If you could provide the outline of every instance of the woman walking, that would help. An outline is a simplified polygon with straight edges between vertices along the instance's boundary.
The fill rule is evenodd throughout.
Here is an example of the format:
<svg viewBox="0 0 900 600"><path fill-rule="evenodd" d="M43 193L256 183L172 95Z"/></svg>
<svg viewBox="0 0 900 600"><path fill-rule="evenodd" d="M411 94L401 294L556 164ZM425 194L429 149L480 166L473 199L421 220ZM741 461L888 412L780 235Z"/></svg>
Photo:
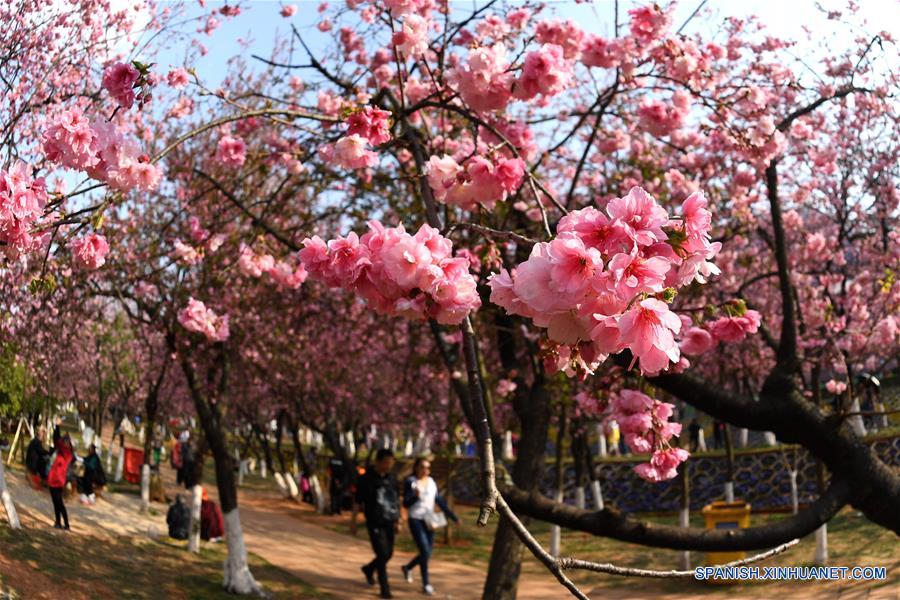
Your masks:
<svg viewBox="0 0 900 600"><path fill-rule="evenodd" d="M53 432L55 455L48 477L48 483L55 514L55 523L54 527L58 529L62 528L61 519L66 530L70 529L67 512L63 500L63 495L66 485L69 466L74 457L70 438L66 435L61 437L58 422Z"/></svg>
<svg viewBox="0 0 900 600"><path fill-rule="evenodd" d="M434 594L434 587L429 583L428 562L433 549L434 531L432 524L435 504L439 506L444 515L459 524L459 520L439 494L436 482L430 475L430 462L427 458L419 457L414 463L412 475L404 482L404 505L408 510L408 520L410 531L419 551L418 555L407 564L401 567L404 577L408 583L412 583L412 570L417 564L420 569L424 593L430 596Z"/></svg>

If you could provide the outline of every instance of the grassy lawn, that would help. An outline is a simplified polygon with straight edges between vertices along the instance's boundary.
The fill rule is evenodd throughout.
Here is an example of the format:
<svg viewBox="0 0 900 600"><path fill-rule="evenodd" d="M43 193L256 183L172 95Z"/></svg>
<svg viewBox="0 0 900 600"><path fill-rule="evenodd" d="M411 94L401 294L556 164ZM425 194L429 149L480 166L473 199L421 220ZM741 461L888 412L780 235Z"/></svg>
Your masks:
<svg viewBox="0 0 900 600"><path fill-rule="evenodd" d="M102 539L79 535L66 534L49 529L29 529L14 531L5 526L0 528L0 598L14 598L59 597L103 599L112 598L132 598L139 599L172 598L197 600L234 598L221 589L222 565L225 558L225 545L203 548L198 556L185 551L185 542L140 540L130 540L126 538ZM290 574L251 554L250 565L255 578L276 598L325 598L329 597ZM11 588L16 595L9 594Z"/></svg>
<svg viewBox="0 0 900 600"><path fill-rule="evenodd" d="M881 582L866 582L866 589L895 586L900 582L900 545L895 534L870 522L854 510L845 509L828 524L829 564L837 566L883 566L888 568L888 580ZM626 566L664 570L676 568L678 552L671 550L652 550L641 546L564 530L562 534L562 555ZM498 519L493 517L486 528L476 526L477 507L461 506L456 510L464 525L453 528L451 545L445 545L443 530L436 535L435 558L466 564L487 566ZM772 582L714 586L692 580L655 580L641 579L641 588L661 592L674 592L698 594L726 594L736 591L812 591L823 584L819 582ZM811 566L815 548L815 536L809 535L789 551L764 562L765 566ZM635 585L635 579L582 572L572 572L573 580L595 589ZM550 525L540 522L532 522L528 528L547 549L550 543ZM750 525L758 525L784 518L782 514L753 514ZM399 549L411 552L417 551L405 527L397 542ZM531 573L545 573L544 567L529 555L523 563L523 571ZM677 525L677 516L647 516L648 521ZM344 520L326 525L332 530L349 534L349 521ZM695 527L704 527L702 515L694 513L690 524ZM702 565L705 558L703 553L693 552L692 565Z"/></svg>

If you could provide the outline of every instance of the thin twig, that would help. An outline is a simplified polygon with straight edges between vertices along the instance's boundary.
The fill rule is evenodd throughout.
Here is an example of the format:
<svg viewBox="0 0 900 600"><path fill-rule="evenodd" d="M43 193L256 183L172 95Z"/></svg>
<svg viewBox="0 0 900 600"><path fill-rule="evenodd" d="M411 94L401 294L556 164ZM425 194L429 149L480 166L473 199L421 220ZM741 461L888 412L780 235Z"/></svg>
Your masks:
<svg viewBox="0 0 900 600"><path fill-rule="evenodd" d="M677 570L661 571L618 566L610 563L598 563L572 558L564 558L556 561L562 570L575 569L580 569L620 576L630 576L660 578L686 578L695 576L696 570ZM799 539L795 539L765 552L746 558L715 566L717 568L732 568L754 563L784 552L799 543Z"/></svg>

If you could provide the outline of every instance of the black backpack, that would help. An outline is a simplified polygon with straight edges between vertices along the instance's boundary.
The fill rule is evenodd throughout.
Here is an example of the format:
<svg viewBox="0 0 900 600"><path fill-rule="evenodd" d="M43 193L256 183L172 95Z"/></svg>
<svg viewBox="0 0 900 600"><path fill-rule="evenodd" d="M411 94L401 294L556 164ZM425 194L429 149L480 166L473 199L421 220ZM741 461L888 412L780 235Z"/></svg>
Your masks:
<svg viewBox="0 0 900 600"><path fill-rule="evenodd" d="M170 508L167 515L167 521L169 528L169 537L176 539L183 540L188 539L190 526L190 512L188 507L185 503L176 501Z"/></svg>

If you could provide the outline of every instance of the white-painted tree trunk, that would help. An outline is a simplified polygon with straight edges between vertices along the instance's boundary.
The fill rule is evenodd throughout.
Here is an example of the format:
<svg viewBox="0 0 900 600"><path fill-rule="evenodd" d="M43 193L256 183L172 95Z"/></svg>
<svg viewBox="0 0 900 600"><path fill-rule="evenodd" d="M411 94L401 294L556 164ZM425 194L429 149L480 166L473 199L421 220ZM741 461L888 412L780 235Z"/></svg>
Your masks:
<svg viewBox="0 0 900 600"><path fill-rule="evenodd" d="M356 455L356 446L354 436L352 431L347 431L345 435L346 435L346 446L348 455L352 457Z"/></svg>
<svg viewBox="0 0 900 600"><path fill-rule="evenodd" d="M592 480L591 483L592 493L594 504L595 510L604 510L604 502L602 494L601 484L599 480Z"/></svg>
<svg viewBox="0 0 900 600"><path fill-rule="evenodd" d="M512 438L512 433L510 430L506 430L504 434L502 453L503 460L508 461L514 460L514 456Z"/></svg>
<svg viewBox="0 0 900 600"><path fill-rule="evenodd" d="M263 595L263 590L261 586L253 577L247 562L247 552L243 537L238 508L235 508L224 515L224 523L226 542L228 553L224 566L224 580L223 585L226 591L230 593L246 595Z"/></svg>
<svg viewBox="0 0 900 600"><path fill-rule="evenodd" d="M9 524L12 529L20 529L21 525L17 513L15 506L13 502L6 483L4 464L2 458L2 451L0 451L0 501L3 505L6 513Z"/></svg>
<svg viewBox="0 0 900 600"><path fill-rule="evenodd" d="M586 492L585 487L581 486L577 486L575 490L575 498L576 506L580 509L584 509L586 502Z"/></svg>
<svg viewBox="0 0 900 600"><path fill-rule="evenodd" d="M118 453L117 465L116 466L114 481L117 482L121 482L123 476L123 472L125 459L125 446L120 446Z"/></svg>
<svg viewBox="0 0 900 600"><path fill-rule="evenodd" d="M150 506L150 468L149 464L143 464L141 468L141 499L140 512L144 513L148 511Z"/></svg>
<svg viewBox="0 0 900 600"><path fill-rule="evenodd" d="M734 502L734 485L733 481L729 481L725 483L725 492L726 502L730 503Z"/></svg>
<svg viewBox="0 0 900 600"><path fill-rule="evenodd" d="M763 432L764 443L768 446L773 446L777 444L777 439L774 433L769 431Z"/></svg>
<svg viewBox="0 0 900 600"><path fill-rule="evenodd" d="M110 445L107 450L106 465L106 473L108 474L112 472L113 466L113 453L114 435L111 440Z"/></svg>
<svg viewBox="0 0 900 600"><path fill-rule="evenodd" d="M550 554L555 557L559 557L561 550L561 528L557 525L553 525L551 529ZM563 500L563 490L557 490L555 500L561 503Z"/></svg>
<svg viewBox="0 0 900 600"><path fill-rule="evenodd" d="M310 477L310 486L312 491L317 513L324 514L325 510L325 496L318 478L315 474Z"/></svg>
<svg viewBox="0 0 900 600"><path fill-rule="evenodd" d="M199 553L200 545L200 541L202 490L202 486L196 485L191 488L190 523L188 545L188 551L195 553Z"/></svg>
<svg viewBox="0 0 900 600"><path fill-rule="evenodd" d="M791 498L792 506L792 513L796 515L799 511L799 503L797 481L798 473L797 469L789 471L790 483Z"/></svg>
<svg viewBox="0 0 900 600"><path fill-rule="evenodd" d="M690 551L683 551L679 553L679 562L678 567L682 570L690 570L691 566L691 562ZM689 509L685 508L681 508L679 515L679 525L684 528L690 527L689 517L690 515ZM702 436L702 429L701 434Z"/></svg>
<svg viewBox="0 0 900 600"><path fill-rule="evenodd" d="M138 434L139 442L142 446L144 444L145 440L145 427L142 425L140 429Z"/></svg>
<svg viewBox="0 0 900 600"><path fill-rule="evenodd" d="M80 432L84 432L86 425L83 419L79 418L79 430Z"/></svg>
<svg viewBox="0 0 900 600"><path fill-rule="evenodd" d="M605 433L602 424L598 422L597 426L598 446L598 453L600 457L606 457L608 454L607 442Z"/></svg>
<svg viewBox="0 0 900 600"><path fill-rule="evenodd" d="M403 452L404 457L411 457L414 452L414 448L413 443L411 439L407 439L404 449L404 454Z"/></svg>
<svg viewBox="0 0 900 600"><path fill-rule="evenodd" d="M707 446L705 441L705 437L704 430L700 429L698 433L698 451L705 452L707 451Z"/></svg>
<svg viewBox="0 0 900 600"><path fill-rule="evenodd" d="M267 464L265 460L261 460L263 461L260 461L260 476L264 479L268 478L267 477Z"/></svg>
<svg viewBox="0 0 900 600"><path fill-rule="evenodd" d="M289 497L293 499L298 499L299 495L299 490L294 475L290 473L285 473L284 477L289 493Z"/></svg>
<svg viewBox="0 0 900 600"><path fill-rule="evenodd" d="M238 464L238 485L241 486L243 485L244 476L249 472L249 467L247 459L242 459Z"/></svg>
<svg viewBox="0 0 900 600"><path fill-rule="evenodd" d="M280 472L276 471L274 473L274 478L279 489L285 498L287 498L290 496L288 488L283 475Z"/></svg>
<svg viewBox="0 0 900 600"><path fill-rule="evenodd" d="M817 565L825 565L828 560L827 537L827 523L820 526L815 532L816 546L813 562Z"/></svg>
<svg viewBox="0 0 900 600"><path fill-rule="evenodd" d="M748 447L749 435L749 430L746 428L740 428L738 431L738 443L739 447L744 448Z"/></svg>
<svg viewBox="0 0 900 600"><path fill-rule="evenodd" d="M856 435L860 437L865 436L867 432L862 415L856 415L848 418L848 423ZM854 398L850 405L849 412L858 412L861 410L858 398Z"/></svg>

